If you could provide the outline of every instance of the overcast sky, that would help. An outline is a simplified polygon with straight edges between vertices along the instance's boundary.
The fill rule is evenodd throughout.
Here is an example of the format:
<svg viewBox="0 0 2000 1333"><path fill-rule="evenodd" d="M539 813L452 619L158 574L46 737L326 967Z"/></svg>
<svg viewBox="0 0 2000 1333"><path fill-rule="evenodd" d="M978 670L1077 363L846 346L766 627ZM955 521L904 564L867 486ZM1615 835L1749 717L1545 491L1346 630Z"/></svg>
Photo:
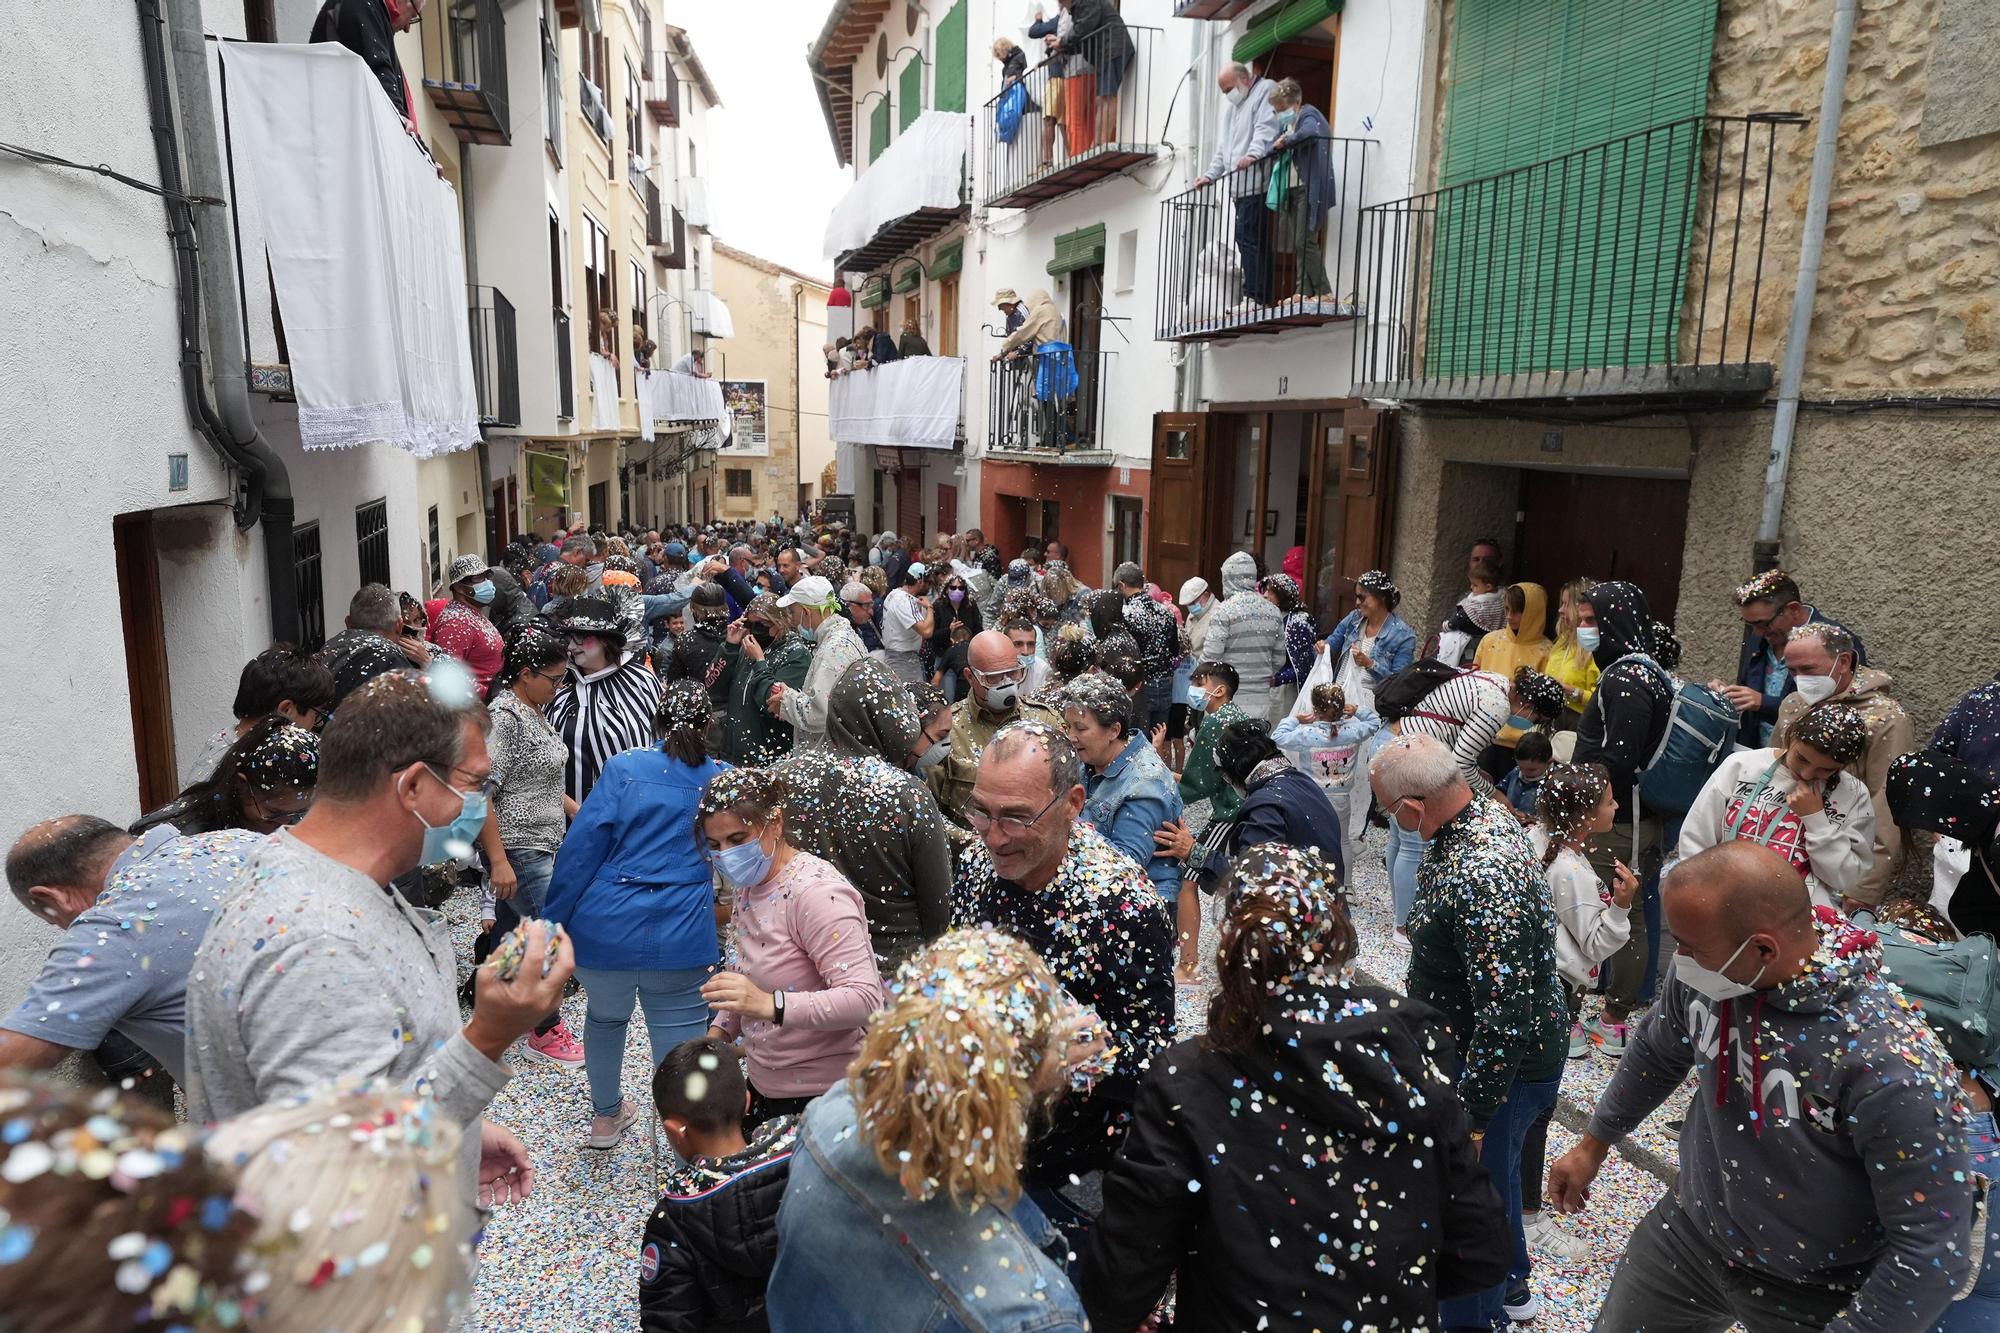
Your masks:
<svg viewBox="0 0 2000 1333"><path fill-rule="evenodd" d="M806 50L824 22L829 7L825 0L704 0L700 4L675 5L672 20L685 28L724 106L709 118L709 144L701 150L716 236L724 242L786 266L831 281L831 263L822 253L822 240L829 211L852 182L851 171L838 165L806 64Z"/></svg>

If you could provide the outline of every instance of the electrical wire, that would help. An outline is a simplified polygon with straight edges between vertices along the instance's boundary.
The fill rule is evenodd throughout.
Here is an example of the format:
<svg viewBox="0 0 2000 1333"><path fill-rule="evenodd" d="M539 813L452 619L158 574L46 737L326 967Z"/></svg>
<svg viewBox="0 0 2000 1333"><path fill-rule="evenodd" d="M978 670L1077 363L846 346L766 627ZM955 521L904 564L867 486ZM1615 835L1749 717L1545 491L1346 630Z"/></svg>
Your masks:
<svg viewBox="0 0 2000 1333"><path fill-rule="evenodd" d="M223 206L226 201L215 197L192 195L168 190L120 172L103 163L92 165L75 161L5 142L0 142L0 151L37 164L75 170L98 175L151 195L204 206Z"/></svg>

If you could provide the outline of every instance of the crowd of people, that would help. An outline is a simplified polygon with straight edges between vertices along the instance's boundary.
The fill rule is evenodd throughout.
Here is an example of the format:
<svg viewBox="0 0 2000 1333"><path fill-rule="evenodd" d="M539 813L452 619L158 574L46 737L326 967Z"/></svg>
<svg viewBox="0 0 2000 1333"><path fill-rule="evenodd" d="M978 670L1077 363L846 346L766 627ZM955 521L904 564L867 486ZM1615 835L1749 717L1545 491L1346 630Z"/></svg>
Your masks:
<svg viewBox="0 0 2000 1333"><path fill-rule="evenodd" d="M1978 1199L1995 1153L1992 1029L1930 994L1898 948L1943 956L2000 911L1992 870L2000 796L2000 680L1973 690L1920 749L1888 675L1780 569L1736 591L1746 641L1734 682L1685 678L1677 639L1633 583L1576 578L1557 591L1503 579L1497 541L1472 548L1466 597L1420 639L1387 572L1361 575L1346 615L1320 623L1302 599L1303 551L1272 572L1246 551L1169 591L1128 562L1091 589L1055 540L1004 557L978 530L922 543L779 522L615 536L578 529L453 561L428 600L365 586L324 648L272 647L246 664L223 725L173 801L125 828L86 813L43 820L13 845L6 874L21 906L63 931L38 980L0 1028L0 1304L12 1328L446 1327L467 1308L480 1209L524 1199L536 1184L531 1148L486 1112L523 1061L572 1078L590 1149L612 1150L649 1114L672 1147L665 1195L633 1228L645 1329L1501 1327L1537 1314L1537 1266L1578 1256L1566 1227L1613 1148L1689 1082L1678 1177L1620 1257L1600 1329L1966 1329L2000 1322L2000 1262L1977 1260ZM1350 872L1372 859L1387 872L1401 976L1360 977ZM1597 1052L1619 1063L1576 1147L1549 1163L1548 1132L1569 1062ZM61 1092L30 1073L90 1052L111 1086ZM434 909L456 894L477 905L480 936L464 957ZM643 1012L651 1084L630 1096L623 1076L635 1005ZM1201 1032L1176 1031L1177 990L1212 987Z"/></svg>

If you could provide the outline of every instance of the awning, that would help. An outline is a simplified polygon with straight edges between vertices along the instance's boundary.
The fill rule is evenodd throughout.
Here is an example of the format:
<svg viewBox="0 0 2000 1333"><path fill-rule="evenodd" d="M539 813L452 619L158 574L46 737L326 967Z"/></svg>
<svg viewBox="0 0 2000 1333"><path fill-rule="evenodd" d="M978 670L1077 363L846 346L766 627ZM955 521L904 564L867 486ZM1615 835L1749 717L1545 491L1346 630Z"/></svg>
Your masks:
<svg viewBox="0 0 2000 1333"><path fill-rule="evenodd" d="M1343 0L1293 0L1288 4L1267 12L1255 20L1233 49L1233 60L1247 62L1260 58L1341 11Z"/></svg>
<svg viewBox="0 0 2000 1333"><path fill-rule="evenodd" d="M246 223L245 256L261 272L266 251L285 330L302 445L315 450L386 442L421 458L466 448L480 439L458 201L430 161L414 147L365 62L341 46L222 43L242 216L262 225L261 237Z"/></svg>
<svg viewBox="0 0 2000 1333"><path fill-rule="evenodd" d="M929 267L927 276L933 280L962 271L964 241L962 237L938 249Z"/></svg>
<svg viewBox="0 0 2000 1333"><path fill-rule="evenodd" d="M718 339L729 339L734 337L733 323L729 309L723 300L711 290L698 289L691 293L692 332Z"/></svg>
<svg viewBox="0 0 2000 1333"><path fill-rule="evenodd" d="M896 257L954 224L965 211L965 169L970 120L964 113L929 111L923 113L875 160L834 207L824 235L824 250L840 270L869 269Z"/></svg>
<svg viewBox="0 0 2000 1333"><path fill-rule="evenodd" d="M838 444L863 444L939 449L953 449L958 435L962 411L966 362L962 357L908 357L870 370L853 372L833 379L829 392L829 435Z"/></svg>
<svg viewBox="0 0 2000 1333"><path fill-rule="evenodd" d="M895 275L892 290L899 294L906 293L916 290L924 280L924 270L921 263L913 259Z"/></svg>
<svg viewBox="0 0 2000 1333"><path fill-rule="evenodd" d="M1105 263L1106 240L1106 227L1102 223L1058 235L1055 239L1054 255L1047 266L1047 272L1053 276L1093 267L1100 267Z"/></svg>

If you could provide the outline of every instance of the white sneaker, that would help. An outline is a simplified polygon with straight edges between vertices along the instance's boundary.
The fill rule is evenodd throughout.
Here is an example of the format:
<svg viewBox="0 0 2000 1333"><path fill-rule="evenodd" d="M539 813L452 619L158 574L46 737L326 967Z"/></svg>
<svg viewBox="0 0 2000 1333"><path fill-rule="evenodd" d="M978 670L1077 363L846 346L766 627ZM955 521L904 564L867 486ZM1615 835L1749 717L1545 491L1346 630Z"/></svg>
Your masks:
<svg viewBox="0 0 2000 1333"><path fill-rule="evenodd" d="M1554 1218L1544 1213L1523 1213L1523 1230L1528 1247L1559 1264L1580 1265L1588 1262L1592 1253L1590 1243L1581 1237L1571 1235L1560 1228Z"/></svg>

